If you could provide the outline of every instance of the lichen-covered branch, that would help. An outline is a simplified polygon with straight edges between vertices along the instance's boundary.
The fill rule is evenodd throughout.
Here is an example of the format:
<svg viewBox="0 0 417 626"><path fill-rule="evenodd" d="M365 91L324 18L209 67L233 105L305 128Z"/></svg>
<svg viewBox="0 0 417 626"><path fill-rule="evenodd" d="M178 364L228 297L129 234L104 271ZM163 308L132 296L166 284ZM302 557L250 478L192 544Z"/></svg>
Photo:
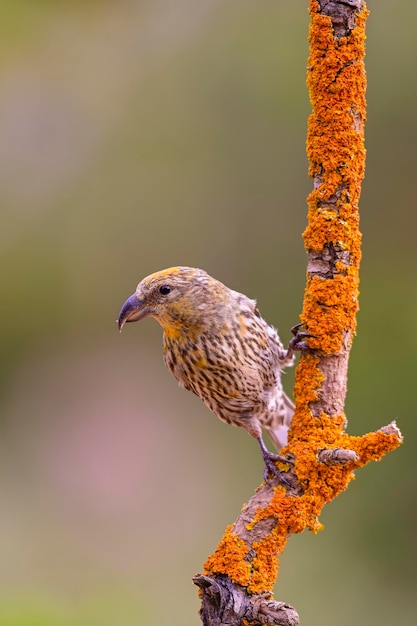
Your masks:
<svg viewBox="0 0 417 626"><path fill-rule="evenodd" d="M205 626L218 625L296 624L299 618L293 608L273 600L272 591L278 574L279 558L290 535L309 529L315 533L322 529L319 518L322 507L347 488L355 470L372 460L378 460L401 444L402 436L394 422L373 433L353 438L346 433L345 401L349 352L356 327L361 242L358 205L365 164L364 132L366 80L364 66L365 23L368 13L363 0L310 0L310 51L307 80L312 107L308 131L307 150L314 187L308 199L308 225L303 236L308 257L306 289L301 320L311 336L308 340L310 350L302 355L297 369L294 391L296 409L289 435L289 444L283 451L292 463L280 465L289 486L263 484L244 507L236 522L228 527L215 552L206 561L204 575L194 578L202 594L201 618Z"/></svg>

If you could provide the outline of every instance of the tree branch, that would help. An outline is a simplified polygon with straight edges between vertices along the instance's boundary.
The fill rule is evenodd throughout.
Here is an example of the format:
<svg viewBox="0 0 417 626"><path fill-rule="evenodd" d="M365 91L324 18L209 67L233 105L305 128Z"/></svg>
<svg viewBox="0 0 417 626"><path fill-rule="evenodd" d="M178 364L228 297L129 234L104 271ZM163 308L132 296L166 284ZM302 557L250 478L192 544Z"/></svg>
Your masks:
<svg viewBox="0 0 417 626"><path fill-rule="evenodd" d="M315 533L322 529L318 518L323 506L348 487L354 470L398 447L403 439L394 422L377 431L358 437L351 437L345 432L346 420L344 413L349 352L356 327L359 276L360 242L358 203L365 162L364 135L366 80L364 66L365 23L368 13L363 0L311 0L310 51L307 81L313 110L309 120L307 149L314 188L308 199L308 225L303 236L308 257L307 281L301 320L313 337L308 340L310 350L302 355L296 373L294 392L296 408L289 435L289 443L284 452L293 463L280 465L289 485L286 489L278 483L261 485L243 509L235 523L228 527L215 552L206 561L204 574L194 577L202 598L201 616L204 626L258 624L295 625L298 621L297 611L288 605L273 601L272 590L278 574L278 559L290 535L308 529Z"/></svg>

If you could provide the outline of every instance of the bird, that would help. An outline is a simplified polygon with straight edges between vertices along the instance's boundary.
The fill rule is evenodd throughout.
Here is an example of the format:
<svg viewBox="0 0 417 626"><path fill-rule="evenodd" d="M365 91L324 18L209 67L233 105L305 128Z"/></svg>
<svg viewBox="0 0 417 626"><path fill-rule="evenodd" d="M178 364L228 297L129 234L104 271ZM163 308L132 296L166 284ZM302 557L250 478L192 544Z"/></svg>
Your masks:
<svg viewBox="0 0 417 626"><path fill-rule="evenodd" d="M295 349L303 349L308 334L300 330L300 323L292 328L293 336L287 349L281 342L277 330L262 318L255 300L229 288L200 268L177 266L162 270L145 277L138 285L135 292L123 304L117 321L120 332L126 323L153 317L163 328L163 352L165 364L181 386L197 395L210 410L223 422L243 428L259 442L265 466L264 477L266 481L281 475L276 462L292 463L290 459L270 451L264 443L262 429L267 432L278 452L287 444L287 433L294 411L294 403L284 392L281 380L281 370L294 364Z"/></svg>

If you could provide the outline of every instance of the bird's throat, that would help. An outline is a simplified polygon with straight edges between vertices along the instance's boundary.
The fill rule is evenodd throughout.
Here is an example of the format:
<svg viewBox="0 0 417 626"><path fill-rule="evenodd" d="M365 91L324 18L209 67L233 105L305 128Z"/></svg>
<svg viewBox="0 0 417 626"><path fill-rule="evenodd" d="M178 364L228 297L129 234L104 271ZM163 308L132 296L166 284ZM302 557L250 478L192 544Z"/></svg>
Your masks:
<svg viewBox="0 0 417 626"><path fill-rule="evenodd" d="M165 336L167 339L176 340L180 337L181 333L181 326L179 325L170 325L164 326L166 325L161 324L163 327Z"/></svg>

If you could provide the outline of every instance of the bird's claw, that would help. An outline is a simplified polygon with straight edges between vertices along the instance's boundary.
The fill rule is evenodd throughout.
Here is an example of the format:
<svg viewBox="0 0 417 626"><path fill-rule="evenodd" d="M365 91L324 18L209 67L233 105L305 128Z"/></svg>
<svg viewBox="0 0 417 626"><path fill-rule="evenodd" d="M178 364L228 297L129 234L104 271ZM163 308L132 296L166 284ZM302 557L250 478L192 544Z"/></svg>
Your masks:
<svg viewBox="0 0 417 626"><path fill-rule="evenodd" d="M308 338L315 338L317 337L305 331L301 330L302 324L298 323L291 328L291 332L293 336L289 342L288 349L288 354L291 355L296 351L306 351L310 350L308 344L305 340Z"/></svg>
<svg viewBox="0 0 417 626"><path fill-rule="evenodd" d="M267 453L263 455L265 466L264 475L263 473L264 479L267 484L271 484L277 481L282 484L286 487L291 487L291 484L284 475L284 472L278 469L276 464L279 460L279 462L286 463L292 465L294 460L267 451ZM272 474L272 477L269 476Z"/></svg>
<svg viewBox="0 0 417 626"><path fill-rule="evenodd" d="M302 323L300 322L295 325L291 327L291 332L294 336L297 335L297 334L302 326Z"/></svg>

